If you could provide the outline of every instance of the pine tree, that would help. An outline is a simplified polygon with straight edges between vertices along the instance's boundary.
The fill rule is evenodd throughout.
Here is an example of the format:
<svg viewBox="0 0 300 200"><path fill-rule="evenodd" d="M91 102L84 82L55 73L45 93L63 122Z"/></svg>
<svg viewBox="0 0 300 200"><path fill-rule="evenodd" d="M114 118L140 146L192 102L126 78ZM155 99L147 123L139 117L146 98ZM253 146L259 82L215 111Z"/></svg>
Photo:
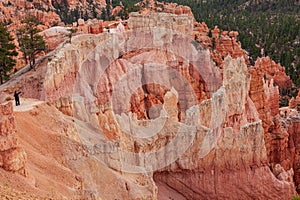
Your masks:
<svg viewBox="0 0 300 200"><path fill-rule="evenodd" d="M38 54L46 50L46 45L45 41L41 35L39 34L41 30L37 27L39 23L38 19L34 17L29 17L21 21L22 25L23 23L23 27L17 31L18 40L21 52L22 51L26 62L27 64L29 60L30 67L33 68L35 64L35 59Z"/></svg>
<svg viewBox="0 0 300 200"><path fill-rule="evenodd" d="M9 78L9 73L12 69L16 62L15 61L13 57L18 55L18 54L15 50L16 47L15 46L13 42L13 38L12 38L4 24L0 23L0 82L1 84L6 80Z"/></svg>

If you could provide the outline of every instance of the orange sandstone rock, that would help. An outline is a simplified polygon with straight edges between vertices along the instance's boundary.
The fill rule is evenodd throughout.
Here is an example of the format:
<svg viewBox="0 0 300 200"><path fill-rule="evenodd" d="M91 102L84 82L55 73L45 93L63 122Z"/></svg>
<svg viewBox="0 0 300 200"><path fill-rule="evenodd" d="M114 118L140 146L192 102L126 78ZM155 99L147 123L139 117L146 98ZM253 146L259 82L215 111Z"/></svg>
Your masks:
<svg viewBox="0 0 300 200"><path fill-rule="evenodd" d="M20 147L19 147L16 136L15 131L16 133L15 123L13 113L13 107L11 102L9 103L0 105L0 166L9 171L24 173L24 170L27 158L25 151Z"/></svg>

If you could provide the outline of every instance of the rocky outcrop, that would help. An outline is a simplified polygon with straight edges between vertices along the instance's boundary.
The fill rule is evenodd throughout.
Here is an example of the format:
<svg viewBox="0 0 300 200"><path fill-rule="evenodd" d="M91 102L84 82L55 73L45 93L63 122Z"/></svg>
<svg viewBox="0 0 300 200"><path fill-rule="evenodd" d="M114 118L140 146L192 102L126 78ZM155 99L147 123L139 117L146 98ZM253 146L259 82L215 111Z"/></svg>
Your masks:
<svg viewBox="0 0 300 200"><path fill-rule="evenodd" d="M16 132L15 125L15 120L13 114L13 108L12 103L6 103L8 104L0 105L0 167L1 167L8 171L17 172L22 173L20 174L26 175L25 170L25 165L27 157L25 151L18 145L17 138L15 132Z"/></svg>
<svg viewBox="0 0 300 200"><path fill-rule="evenodd" d="M189 23L193 21L189 15L157 14L143 15L134 13L128 21L130 31L113 34L107 33L96 35L79 35L74 37L71 44L67 44L45 61L43 85L39 85L39 98L51 102L65 114L73 116L78 123L92 128L91 133L102 138L94 140L87 137L86 132L82 132L83 144L91 154L103 162L107 167L119 172L139 173L138 187L145 184L150 198L155 197L156 188L150 177L154 172L154 180L165 185L188 199L268 199L272 198L289 199L295 194L295 186L291 176L298 177L298 172L285 156L291 140L285 139L290 136L284 127L278 113L278 87L274 86L272 81L264 80L263 72L255 67L248 70L247 59L232 48L232 42L237 36L237 32L221 33L216 29L213 34L219 46L219 51L224 53L220 70L211 60L211 50L205 49L191 38L193 28ZM200 24L198 30L206 32L205 24ZM130 191L131 183L125 183L124 189ZM128 196L140 198L140 194L135 193ZM234 55L240 58L231 58L229 51ZM24 84L23 91L30 87ZM271 170L269 166L272 162Z"/></svg>
<svg viewBox="0 0 300 200"><path fill-rule="evenodd" d="M299 144L300 124L299 114L297 119L289 119L287 123L288 125L287 131L289 135L288 141L288 145L286 154L279 154L282 156L279 163L281 163L289 166L285 166L285 168L292 166L294 170L294 177L295 183L297 190L298 194L300 191L300 172L299 167L300 161L299 152L300 154L300 149L297 144ZM283 156L285 155L286 157Z"/></svg>
<svg viewBox="0 0 300 200"><path fill-rule="evenodd" d="M64 27L60 27L56 26L58 27L52 27L43 31L42 34L44 36L47 46L50 51L54 50L57 46L67 40L67 36L69 33L68 29Z"/></svg>
<svg viewBox="0 0 300 200"><path fill-rule="evenodd" d="M269 158L272 167L271 167L275 175L282 178L288 178L291 174L295 184L298 193L299 192L300 176L299 166L300 160L298 155L300 150L297 144L299 143L300 120L299 115L296 117L287 118L283 119L278 116L273 120L274 124L271 128L271 135L273 138L271 147L272 149ZM278 174L283 173L282 176Z"/></svg>
<svg viewBox="0 0 300 200"><path fill-rule="evenodd" d="M72 45L66 46L56 59L48 64L48 77L46 98L54 100L60 98L64 94L71 94L75 91L78 96L73 96L72 113L81 120L88 122L96 127L101 127L104 134L109 140L118 142L121 148L135 154L126 154L125 161L120 164L121 156L113 154L109 157L103 155L99 155L101 159L107 160L107 165L117 170L133 170L130 166L140 163L139 167L145 167L142 163L147 164L151 163L152 169L158 169L154 176L156 181L163 182L189 199L206 198L267 198L278 197L287 199L293 196L295 192L294 185L291 181L292 171L282 170L276 174L277 179L268 166L268 155L264 138L264 126L254 105L262 100L275 97L278 92L277 88L263 81L262 77L257 78L258 86L250 82L250 77L247 70L247 65L243 59L233 59L229 57L223 61L223 82L212 87L209 70L216 69L210 61L210 51L198 49L199 55L194 57L207 62L202 62L203 68L198 69L190 67L195 63L199 64L198 60L191 60L189 65L185 60L189 55L182 55L183 43L189 54L188 48L195 49L192 43L181 41L173 35L153 29L148 36L128 33L127 46L122 46L118 38L105 34L97 36L77 36ZM146 152L157 151L176 138L176 130L185 123L195 125L196 129L185 127L191 133L195 133L194 140L183 155L173 164L170 162L180 154L172 145L156 156L149 154L150 160L138 160L146 158L137 156ZM186 91L179 87L172 89L165 86L178 85L165 80L173 80L171 74L163 75L161 64L180 72L177 77L184 76L193 89L196 101L184 102L188 99L192 100L192 96L181 92ZM133 135L144 134L140 132L142 124L152 127L159 126L150 124L163 122L165 113L169 116L165 122L166 128L146 141L142 138L134 139L126 133L130 129ZM248 91L260 89L265 98L258 98L257 102L248 97ZM166 168L161 168L165 164L156 160L163 160L171 165ZM193 116L200 114L200 121L193 121ZM217 82L221 75L213 71ZM146 83L153 82L155 76L155 82L165 87ZM64 86L73 84L75 90ZM143 49L136 48L145 44ZM186 141L188 137L183 137L182 141ZM76 68L73 63L79 63ZM201 80L202 84L195 84ZM225 193L228 189L232 193ZM79 77L71 79L66 77ZM126 87L131 84L131 89ZM75 62L74 58L80 59ZM176 143L180 146L185 144ZM132 126L127 127L128 123Z"/></svg>
<svg viewBox="0 0 300 200"><path fill-rule="evenodd" d="M103 25L103 20L99 20L95 19L86 21L86 23L83 19L79 19L77 23L78 25L78 27L77 27L72 26L77 29L78 33L89 34L87 33L93 34L97 34L102 33L104 28Z"/></svg>
<svg viewBox="0 0 300 200"><path fill-rule="evenodd" d="M128 21L128 27L131 29L149 29L153 27L165 28L166 30L170 30L178 32L182 34L187 34L187 35L191 34L191 32L193 28L193 17L188 15L179 15L179 16L174 14L160 13L150 14L146 15L137 13L130 13L130 17Z"/></svg>
<svg viewBox="0 0 300 200"><path fill-rule="evenodd" d="M200 23L195 21L194 25L193 38L198 42L204 47L211 50L211 56L216 65L222 68L223 61L225 57L229 55L233 58L236 58L243 57L248 66L250 66L250 63L249 58L245 50L243 50L239 41L238 40L238 32L234 31L222 31L217 27L216 27L212 30L209 29L205 23L205 22Z"/></svg>
<svg viewBox="0 0 300 200"><path fill-rule="evenodd" d="M28 15L32 15L38 18L42 24L49 28L50 27L57 24L61 22L61 17L54 11L57 9L57 5L62 4L60 9L64 9L63 13L64 12L68 12L76 10L78 12L83 13L91 18L96 16L93 16L98 13L101 13L101 9L105 8L106 4L105 0L101 0L93 1L92 2L88 1L68 0L66 5L59 0L35 0L31 1L27 0L3 0L0 5L0 15L5 16L4 20L12 22L12 27L16 27L19 21L23 19ZM62 6L67 6L65 8Z"/></svg>
<svg viewBox="0 0 300 200"><path fill-rule="evenodd" d="M102 33L104 29L102 20L93 19L93 20L84 21L83 19L79 19L77 23L73 23L72 27L68 27L58 26L52 27L43 31L42 34L44 36L48 49L52 51L56 48L62 43L70 40L70 33L71 35L70 29L72 29L76 32L72 33L72 37L79 34L97 34Z"/></svg>
<svg viewBox="0 0 300 200"><path fill-rule="evenodd" d="M40 22L47 27L50 27L60 22L60 18L55 12L51 11L52 5L47 1L32 2L25 0L21 1L15 0L5 1L0 3L0 14L1 12L4 18L0 18L1 19L3 20L10 21L9 29L13 31L14 30L15 30L20 27L19 26L20 21L28 16L34 16L39 19ZM45 10L49 10L48 12Z"/></svg>
<svg viewBox="0 0 300 200"><path fill-rule="evenodd" d="M178 5L177 3L173 3L161 2L153 0L144 0L140 2L135 5L141 7L140 12L141 14L145 14L146 15L150 13L164 12L167 13L179 15L185 14L189 15L193 17L193 14L190 7L186 6Z"/></svg>
<svg viewBox="0 0 300 200"><path fill-rule="evenodd" d="M249 71L251 75L251 78L249 95L255 106L259 114L259 118L262 120L262 124L264 129L264 132L267 133L269 127L272 123L272 117L270 111L269 100L268 102L267 96L271 96L272 95L266 93L269 84L265 82L262 72L256 68L250 68ZM266 142L268 143L268 139Z"/></svg>
<svg viewBox="0 0 300 200"><path fill-rule="evenodd" d="M299 114L296 109L297 107L297 98L292 98L290 102L290 107L279 108L279 88L283 89L291 86L290 78L284 73L284 68L267 57L257 59L254 67L250 69L251 78L250 91L250 97L253 101L256 108L263 123L264 132L268 161L275 176L281 180L294 180L298 193L300 188L298 186L300 182L298 169L299 161L297 157L297 136L299 128L298 126Z"/></svg>
<svg viewBox="0 0 300 200"><path fill-rule="evenodd" d="M290 109L294 109L298 111L300 111L300 91L299 89L298 95L296 97L292 97L289 103L289 107Z"/></svg>
<svg viewBox="0 0 300 200"><path fill-rule="evenodd" d="M212 99L210 104L214 105L217 101L224 105L217 107L218 112L216 114L219 118L225 116L223 130L219 130L221 134L217 134L216 130L210 133L210 130L216 122L218 118L214 116L214 111L206 104L200 104L204 110L203 114L200 118L208 119L205 126L199 126L194 141L189 149L178 161L166 169L154 174L155 180L165 183L174 190L178 191L188 199L213 199L217 198L228 199L270 198L271 197L277 198L279 197L288 199L293 196L293 190L292 172L288 172L288 177L282 182L275 178L267 165L268 161L264 138L264 133L261 121L259 119L252 101L248 98L247 71L246 64L240 60L231 60L231 58L226 58L224 65L224 75L229 74L228 79L225 77L223 82L225 89L216 100ZM213 134L212 138L210 143L205 144L205 139L209 134ZM212 145L206 156L203 156L204 149L209 147L205 145ZM275 185L279 189L266 195L265 191L272 191ZM242 99L237 105L233 97ZM246 192L248 187L256 187L250 192ZM212 113L212 116L207 116L207 113ZM263 183L267 183L262 186L257 186ZM240 68L244 70L237 72ZM217 140L215 143L211 142ZM286 194L282 191L288 192ZM288 194L286 197L282 197Z"/></svg>
<svg viewBox="0 0 300 200"><path fill-rule="evenodd" d="M292 86L292 82L289 76L286 75L284 67L283 67L279 64L275 63L275 61L274 61L268 57L261 57L263 58L258 58L255 63L254 67L258 70L262 71L263 74L265 79L267 79L270 83L271 79L274 79L274 83L278 86L279 86L279 89L284 89L291 88Z"/></svg>

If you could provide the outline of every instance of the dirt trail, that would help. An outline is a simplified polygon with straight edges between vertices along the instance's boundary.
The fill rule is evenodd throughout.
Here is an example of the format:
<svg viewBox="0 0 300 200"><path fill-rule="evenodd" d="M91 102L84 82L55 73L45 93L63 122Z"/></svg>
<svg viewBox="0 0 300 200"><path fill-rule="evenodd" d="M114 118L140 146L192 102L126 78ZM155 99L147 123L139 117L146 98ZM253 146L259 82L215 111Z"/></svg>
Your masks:
<svg viewBox="0 0 300 200"><path fill-rule="evenodd" d="M20 100L20 104L21 105L17 106L16 107L14 103L13 110L16 112L23 112L28 111L32 109L37 105L44 103L44 101L40 101L36 99L25 98L21 98Z"/></svg>

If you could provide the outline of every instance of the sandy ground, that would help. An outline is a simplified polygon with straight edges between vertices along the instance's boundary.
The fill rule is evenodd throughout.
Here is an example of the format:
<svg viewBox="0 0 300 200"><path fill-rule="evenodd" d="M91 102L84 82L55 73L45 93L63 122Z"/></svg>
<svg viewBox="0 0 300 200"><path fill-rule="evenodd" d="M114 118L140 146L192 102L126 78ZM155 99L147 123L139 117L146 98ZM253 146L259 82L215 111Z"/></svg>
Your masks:
<svg viewBox="0 0 300 200"><path fill-rule="evenodd" d="M20 106L14 106L14 112L19 146L23 147L27 155L26 172L26 177L17 173L13 173L0 169L0 179L2 183L0 191L2 199L75 199L75 189L81 186L80 180L76 176L76 172L73 172L66 163L66 159L69 159L69 156L75 156L81 153L75 149L78 145L75 140L65 135L70 125L70 121L66 120L64 116L59 111L43 102L32 99L23 99L22 97Z"/></svg>
<svg viewBox="0 0 300 200"><path fill-rule="evenodd" d="M32 110L35 106L40 104L44 102L42 101L38 101L40 100L25 98L27 99L23 98L20 98L20 105L18 106L17 107L13 101L13 108L14 112L22 112Z"/></svg>

